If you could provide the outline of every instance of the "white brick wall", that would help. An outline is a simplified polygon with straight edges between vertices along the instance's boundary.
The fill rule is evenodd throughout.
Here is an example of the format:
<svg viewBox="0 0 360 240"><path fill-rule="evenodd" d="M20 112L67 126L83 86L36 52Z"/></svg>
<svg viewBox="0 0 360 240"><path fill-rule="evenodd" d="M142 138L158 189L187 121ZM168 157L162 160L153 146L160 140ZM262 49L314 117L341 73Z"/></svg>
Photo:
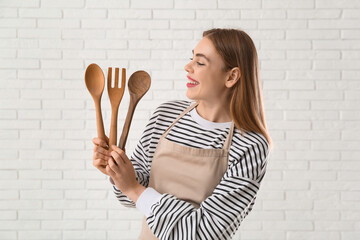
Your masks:
<svg viewBox="0 0 360 240"><path fill-rule="evenodd" d="M151 88L137 106L128 139L127 152L132 152L151 114L157 105L170 99L186 99L185 72L183 68L203 31L213 27L231 27L244 29L253 39L259 52L265 107L268 125L275 144L268 166L268 170L253 210L243 223L234 239L315 240L360 240L360 146L360 4L359 0L213 0L209 1L199 0L120 0L0 0L0 158L0 240L22 239L137 239L141 226L142 214L136 209L126 209L117 202L105 177L92 166L92 139L96 134L94 103L85 86L84 73L89 63L96 62L107 74L107 67L127 67L127 76L139 69L147 70L153 78ZM106 134L109 133L111 110L106 88L101 99ZM123 125L129 101L127 88L119 112L119 128Z"/></svg>

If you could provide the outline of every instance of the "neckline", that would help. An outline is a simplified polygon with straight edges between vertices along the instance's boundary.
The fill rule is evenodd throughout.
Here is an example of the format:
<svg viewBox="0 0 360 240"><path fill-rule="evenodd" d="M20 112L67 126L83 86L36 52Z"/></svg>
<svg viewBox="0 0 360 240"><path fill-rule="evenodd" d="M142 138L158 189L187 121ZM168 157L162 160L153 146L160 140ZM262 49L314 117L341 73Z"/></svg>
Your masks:
<svg viewBox="0 0 360 240"><path fill-rule="evenodd" d="M206 122L208 122L207 124L218 127L219 125L223 125L230 124L228 133L226 139L222 148L222 150L226 150L229 151L231 145L234 129L235 131L234 126L233 120L232 122L220 123L212 122L207 120L203 118L200 115L196 114L200 117L196 120L201 121L206 124ZM199 103L195 103L193 104L192 104L179 115L172 123L163 134L162 133L161 139L166 139L166 137L169 132L176 122L187 113L191 112L194 108L196 113L197 113L196 109L196 107L198 104Z"/></svg>
<svg viewBox="0 0 360 240"><path fill-rule="evenodd" d="M219 123L210 121L204 118L199 115L196 109L196 107L194 107L190 112L189 111L190 115L193 119L196 122L201 126L207 129L212 129L210 130L217 129L221 129L230 128L232 122L227 122Z"/></svg>

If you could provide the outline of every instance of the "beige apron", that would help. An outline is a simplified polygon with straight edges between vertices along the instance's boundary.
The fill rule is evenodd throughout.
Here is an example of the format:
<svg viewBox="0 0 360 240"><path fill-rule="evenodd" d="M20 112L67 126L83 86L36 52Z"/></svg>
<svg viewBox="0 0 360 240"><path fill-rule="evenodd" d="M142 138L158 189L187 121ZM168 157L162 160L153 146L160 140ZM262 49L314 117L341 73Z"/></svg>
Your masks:
<svg viewBox="0 0 360 240"><path fill-rule="evenodd" d="M167 193L171 194L182 200L186 201L192 204L195 208L199 208L201 203L211 194L220 181L227 169L228 165L229 151L233 134L234 124L232 121L229 133L222 149L203 149L184 146L166 139L167 134L177 121L188 112L199 104L195 102L180 114L177 118L162 135L159 141L154 154L151 167L149 182L149 187L153 188L162 194ZM152 232L146 221L146 216L144 216L142 224L142 230L138 240L147 240L158 239Z"/></svg>

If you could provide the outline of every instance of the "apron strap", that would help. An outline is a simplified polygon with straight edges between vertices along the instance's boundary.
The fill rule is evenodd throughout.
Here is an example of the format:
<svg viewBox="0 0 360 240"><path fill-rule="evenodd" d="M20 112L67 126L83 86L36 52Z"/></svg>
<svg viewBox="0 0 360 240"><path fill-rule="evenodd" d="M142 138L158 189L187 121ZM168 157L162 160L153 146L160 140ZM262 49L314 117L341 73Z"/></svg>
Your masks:
<svg viewBox="0 0 360 240"><path fill-rule="evenodd" d="M191 110L198 105L198 102L195 102L192 104L179 115L168 128L161 136L165 138L171 129L175 124L178 120ZM223 146L223 149L229 150L232 140L234 128L234 123L232 120L229 132Z"/></svg>
<svg viewBox="0 0 360 240"><path fill-rule="evenodd" d="M229 132L226 139L224 143L223 149L225 149L229 151L230 149L231 144L234 130L234 123L232 120L231 125L229 131Z"/></svg>
<svg viewBox="0 0 360 240"><path fill-rule="evenodd" d="M176 122L188 112L192 110L192 109L198 105L198 102L195 102L182 112L173 122L168 128L162 135L164 137L166 137L169 132Z"/></svg>

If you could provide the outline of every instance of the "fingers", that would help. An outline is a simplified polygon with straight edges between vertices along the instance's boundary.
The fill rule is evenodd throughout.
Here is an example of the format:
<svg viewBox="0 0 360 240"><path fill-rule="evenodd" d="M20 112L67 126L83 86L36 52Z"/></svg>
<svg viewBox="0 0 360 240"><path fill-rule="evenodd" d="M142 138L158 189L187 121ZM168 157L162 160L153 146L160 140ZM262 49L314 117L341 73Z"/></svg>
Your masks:
<svg viewBox="0 0 360 240"><path fill-rule="evenodd" d="M125 163L126 165L126 162L128 159L126 155L125 151L124 151L118 147L114 145L112 145L112 148L113 152L118 153L116 154L120 157L124 164ZM111 151L112 156L114 157L112 153Z"/></svg>
<svg viewBox="0 0 360 240"><path fill-rule="evenodd" d="M119 148L119 147L115 145L111 145L110 148L110 150L113 150L118 152L119 154L126 153L126 149L123 150Z"/></svg>
<svg viewBox="0 0 360 240"><path fill-rule="evenodd" d="M98 146L95 145L93 149L94 153L100 153L106 156L111 156L110 153L110 151L102 147Z"/></svg>
<svg viewBox="0 0 360 240"><path fill-rule="evenodd" d="M108 161L103 159L94 159L93 161L93 165L96 167L106 167L104 166L108 165Z"/></svg>
<svg viewBox="0 0 360 240"><path fill-rule="evenodd" d="M99 170L103 173L110 176L110 173L113 174L115 173L112 171L108 171L107 168L110 169L109 164L108 166L108 161L111 156L110 152L108 149L108 145L109 139L105 134L106 140L106 141L97 137L92 139L92 141L94 144L93 165Z"/></svg>
<svg viewBox="0 0 360 240"><path fill-rule="evenodd" d="M93 138L92 142L96 145L99 146L104 147L102 148L106 148L108 147L108 143L109 139L106 137L107 138L107 142L106 142L103 140L99 138Z"/></svg>
<svg viewBox="0 0 360 240"><path fill-rule="evenodd" d="M110 176L114 176L117 174L115 173L119 171L117 164L116 166L115 163L113 159L111 157L109 161L108 160L108 165L106 166L106 170L109 174Z"/></svg>
<svg viewBox="0 0 360 240"><path fill-rule="evenodd" d="M110 157L101 153L97 152L95 152L93 156L93 165L96 167L102 166L102 167L107 165L108 161Z"/></svg>
<svg viewBox="0 0 360 240"><path fill-rule="evenodd" d="M124 151L123 152L120 148L116 147L112 147L113 151L111 151L111 155L119 166L121 164L126 164L127 158L127 157Z"/></svg>
<svg viewBox="0 0 360 240"><path fill-rule="evenodd" d="M110 152L102 147L95 145L94 148L93 161L93 165L98 168L101 167L103 167L102 168L106 166L109 159L111 157ZM94 139L95 142L101 139Z"/></svg>
<svg viewBox="0 0 360 240"><path fill-rule="evenodd" d="M105 169L105 170L107 174L108 175L114 177L115 176L115 172L111 169L109 165L107 165Z"/></svg>
<svg viewBox="0 0 360 240"><path fill-rule="evenodd" d="M107 151L105 154L97 151L95 151L93 155L94 157L94 159L100 158L101 159L108 160L110 157L110 155Z"/></svg>
<svg viewBox="0 0 360 240"><path fill-rule="evenodd" d="M124 164L124 161L121 157L116 151L112 151L111 153L112 159L117 163L115 164L120 165Z"/></svg>

